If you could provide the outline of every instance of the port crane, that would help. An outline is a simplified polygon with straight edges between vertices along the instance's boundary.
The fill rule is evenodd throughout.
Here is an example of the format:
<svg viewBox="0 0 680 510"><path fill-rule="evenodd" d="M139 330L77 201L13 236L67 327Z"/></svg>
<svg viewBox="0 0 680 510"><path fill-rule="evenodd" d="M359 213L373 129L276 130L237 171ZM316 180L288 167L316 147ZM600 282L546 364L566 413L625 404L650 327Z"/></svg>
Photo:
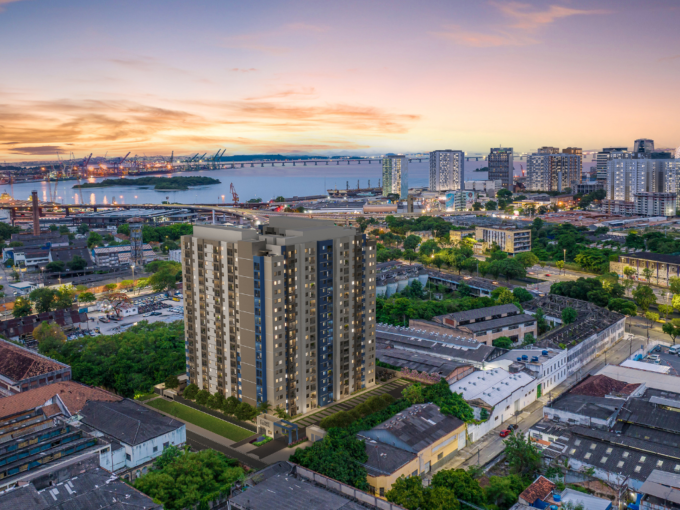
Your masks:
<svg viewBox="0 0 680 510"><path fill-rule="evenodd" d="M230 192L232 195L233 199L233 203L235 204L239 203L239 197L237 193L233 183L230 183Z"/></svg>

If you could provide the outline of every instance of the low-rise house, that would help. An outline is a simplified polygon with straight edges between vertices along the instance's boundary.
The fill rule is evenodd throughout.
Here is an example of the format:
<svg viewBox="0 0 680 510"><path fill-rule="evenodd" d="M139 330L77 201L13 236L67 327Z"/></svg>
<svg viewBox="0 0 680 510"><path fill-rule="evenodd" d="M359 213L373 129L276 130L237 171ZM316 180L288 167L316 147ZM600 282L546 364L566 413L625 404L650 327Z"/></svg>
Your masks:
<svg viewBox="0 0 680 510"><path fill-rule="evenodd" d="M127 303L124 303L117 308L119 317L126 317L138 314L138 307L135 305Z"/></svg>
<svg viewBox="0 0 680 510"><path fill-rule="evenodd" d="M487 414L487 419L478 424L469 424L468 429L468 436L471 442L478 440L491 430L499 426L537 399L537 379L523 372L513 374L500 368L496 369L477 371L454 383L450 384L450 390L455 393L461 394L464 400L473 408L476 419L481 420L483 415Z"/></svg>
<svg viewBox="0 0 680 510"><path fill-rule="evenodd" d="M87 324L87 313L80 313L76 310L57 310L35 314L23 317L0 321L0 335L11 340L22 342L31 347L35 342L33 338L33 332L36 327L44 322L57 323L66 334L82 324Z"/></svg>
<svg viewBox="0 0 680 510"><path fill-rule="evenodd" d="M227 503L230 510L301 510L362 510L367 508L374 510L405 510L401 506L386 501L375 496L290 462L280 461L247 477L243 482L234 487Z"/></svg>
<svg viewBox="0 0 680 510"><path fill-rule="evenodd" d="M470 337L456 336L455 332L443 333L426 331L421 329L408 327L400 327L384 324L376 324L376 349L399 349L406 353L423 353L438 357L446 360L469 364L477 368L483 368L486 363L496 358L507 351L481 343Z"/></svg>
<svg viewBox="0 0 680 510"><path fill-rule="evenodd" d="M654 469L639 490L639 497L637 503L642 510L676 510L680 509L680 474L676 473L670 473Z"/></svg>
<svg viewBox="0 0 680 510"><path fill-rule="evenodd" d="M91 433L98 434L111 443L111 457L106 459L102 458L101 465L126 480L131 481L146 473L156 458L169 446L182 446L186 441L186 428L185 424L131 400L125 399L113 402L90 401L78 412L77 419Z"/></svg>
<svg viewBox="0 0 680 510"><path fill-rule="evenodd" d="M382 344L376 348L376 358L383 363L386 363L399 368L405 368L432 375L437 375L445 379L449 382L453 382L458 380L473 372L475 368L469 363L464 363L447 360L443 358L423 353L409 352L400 349L386 348Z"/></svg>
<svg viewBox="0 0 680 510"><path fill-rule="evenodd" d="M71 379L71 367L18 345L0 339L0 397L9 396L35 388Z"/></svg>
<svg viewBox="0 0 680 510"><path fill-rule="evenodd" d="M124 246L92 248L92 258L97 266L111 267L130 264L131 250L131 245ZM157 257L151 245L145 243L143 246L143 253L145 264L157 259Z"/></svg>
<svg viewBox="0 0 680 510"><path fill-rule="evenodd" d="M370 492L382 498L399 477L422 476L448 461L454 454L466 444L465 423L456 417L442 414L435 404L418 404L412 406L372 429L358 433L359 438L364 440L368 460L365 464Z"/></svg>
<svg viewBox="0 0 680 510"><path fill-rule="evenodd" d="M531 315L521 313L517 306L513 304L506 304L453 313L434 317L433 320L471 335L478 341L492 346L493 340L502 337L507 337L515 343L523 341L526 335L531 334L535 339L537 332L536 319Z"/></svg>
<svg viewBox="0 0 680 510"><path fill-rule="evenodd" d="M524 371L537 379L537 399L553 389L566 379L567 350L531 348L524 349L518 348L509 351L489 363L488 368L502 368L512 373Z"/></svg>
<svg viewBox="0 0 680 510"><path fill-rule="evenodd" d="M601 375L590 376L569 391L561 395L544 408L544 419L571 425L577 424L584 426L608 430L613 426L620 410L626 400L632 396L641 396L645 389L644 385L624 383Z"/></svg>
<svg viewBox="0 0 680 510"><path fill-rule="evenodd" d="M552 498L554 490L556 486L554 482L551 481L542 475L541 475L519 495L518 501L523 504L531 506L535 508L545 508L551 504L554 504Z"/></svg>
<svg viewBox="0 0 680 510"><path fill-rule="evenodd" d="M612 510L612 501L569 488L567 488L560 494L561 504L564 505L570 505L573 509L580 505L586 510Z"/></svg>
<svg viewBox="0 0 680 510"><path fill-rule="evenodd" d="M535 315L538 309L541 309L547 321L558 326L542 336L535 346L540 348L567 349L567 376L574 374L596 357L623 338L625 325L625 316L619 313L611 311L588 302L553 294L548 294L542 297L523 303L523 307L526 313ZM572 323L565 326L562 322L562 312L567 306L577 311L577 319Z"/></svg>

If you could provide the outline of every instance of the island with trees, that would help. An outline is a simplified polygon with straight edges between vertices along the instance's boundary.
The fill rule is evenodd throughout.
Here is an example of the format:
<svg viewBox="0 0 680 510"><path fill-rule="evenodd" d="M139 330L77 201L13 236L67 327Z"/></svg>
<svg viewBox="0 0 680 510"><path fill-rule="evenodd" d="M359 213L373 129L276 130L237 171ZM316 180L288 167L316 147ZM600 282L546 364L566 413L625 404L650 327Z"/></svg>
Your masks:
<svg viewBox="0 0 680 510"><path fill-rule="evenodd" d="M208 177L194 176L183 176L181 177L146 177L134 178L106 179L100 182L92 183L85 183L74 185L73 188L96 188L120 186L154 186L155 190L163 191L170 190L187 190L191 187L220 184L220 180Z"/></svg>

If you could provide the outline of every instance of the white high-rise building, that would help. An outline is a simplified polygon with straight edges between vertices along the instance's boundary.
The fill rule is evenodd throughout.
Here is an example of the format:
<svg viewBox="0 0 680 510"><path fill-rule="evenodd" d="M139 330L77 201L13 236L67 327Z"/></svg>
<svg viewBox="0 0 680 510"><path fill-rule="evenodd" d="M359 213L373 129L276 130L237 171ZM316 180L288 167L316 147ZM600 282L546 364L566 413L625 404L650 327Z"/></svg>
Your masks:
<svg viewBox="0 0 680 510"><path fill-rule="evenodd" d="M402 155L396 156L387 156L382 159L382 171L383 197L392 194L398 194L400 199L406 199L408 196L408 159Z"/></svg>
<svg viewBox="0 0 680 510"><path fill-rule="evenodd" d="M555 148L541 148L538 153L527 156L527 189L534 191L563 191L574 183L579 183L581 179L581 175L582 157L580 153L557 153ZM571 150L581 150L579 149L568 149Z"/></svg>
<svg viewBox="0 0 680 510"><path fill-rule="evenodd" d="M654 152L654 141L650 139L637 139L634 143L634 147L633 152L637 153L641 153L650 154Z"/></svg>
<svg viewBox="0 0 680 510"><path fill-rule="evenodd" d="M430 164L429 191L447 191L464 189L464 169L465 155L463 151L457 150L437 150L430 153Z"/></svg>
<svg viewBox="0 0 680 510"><path fill-rule="evenodd" d="M680 182L680 161L655 159L617 159L608 161L606 189L607 199L633 202L635 193L657 193L664 192L677 193Z"/></svg>

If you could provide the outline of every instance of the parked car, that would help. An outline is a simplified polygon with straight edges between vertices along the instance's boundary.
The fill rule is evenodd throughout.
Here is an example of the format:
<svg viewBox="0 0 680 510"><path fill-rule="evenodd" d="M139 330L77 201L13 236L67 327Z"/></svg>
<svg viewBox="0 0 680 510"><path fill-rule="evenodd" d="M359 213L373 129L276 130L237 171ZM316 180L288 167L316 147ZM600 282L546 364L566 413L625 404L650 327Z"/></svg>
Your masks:
<svg viewBox="0 0 680 510"><path fill-rule="evenodd" d="M506 429L507 430L502 430L500 433L500 437L503 438L508 437L506 436L510 435L511 431Z"/></svg>
<svg viewBox="0 0 680 510"><path fill-rule="evenodd" d="M513 431L518 429L520 427L516 424L510 424L507 429Z"/></svg>
<svg viewBox="0 0 680 510"><path fill-rule="evenodd" d="M653 362L658 363L660 362L660 356L657 354L653 354L648 356L648 359Z"/></svg>

